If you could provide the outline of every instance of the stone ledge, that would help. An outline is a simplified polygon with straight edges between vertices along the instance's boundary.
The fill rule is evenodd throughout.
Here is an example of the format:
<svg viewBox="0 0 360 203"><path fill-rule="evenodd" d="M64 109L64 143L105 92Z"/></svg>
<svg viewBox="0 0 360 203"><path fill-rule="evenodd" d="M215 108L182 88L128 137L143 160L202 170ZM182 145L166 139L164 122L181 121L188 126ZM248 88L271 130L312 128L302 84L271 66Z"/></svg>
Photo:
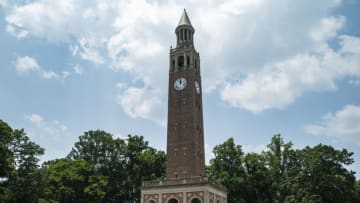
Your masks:
<svg viewBox="0 0 360 203"><path fill-rule="evenodd" d="M226 192L226 190L225 186L221 185L222 184L217 183L213 180L212 180L207 177L194 177L190 178L181 179L167 180L158 180L144 181L142 184L141 188L144 189L150 188L165 187L173 186L190 185L199 185L208 184L225 192Z"/></svg>

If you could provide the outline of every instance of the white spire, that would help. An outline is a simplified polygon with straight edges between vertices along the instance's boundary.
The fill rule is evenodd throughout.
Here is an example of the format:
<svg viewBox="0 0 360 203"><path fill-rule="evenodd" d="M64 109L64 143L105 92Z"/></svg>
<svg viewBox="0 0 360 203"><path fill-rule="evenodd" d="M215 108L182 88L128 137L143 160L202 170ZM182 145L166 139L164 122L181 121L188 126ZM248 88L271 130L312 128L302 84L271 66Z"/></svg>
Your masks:
<svg viewBox="0 0 360 203"><path fill-rule="evenodd" d="M187 25L192 26L189 18L185 9L184 9L183 13L178 24L178 26L185 25Z"/></svg>

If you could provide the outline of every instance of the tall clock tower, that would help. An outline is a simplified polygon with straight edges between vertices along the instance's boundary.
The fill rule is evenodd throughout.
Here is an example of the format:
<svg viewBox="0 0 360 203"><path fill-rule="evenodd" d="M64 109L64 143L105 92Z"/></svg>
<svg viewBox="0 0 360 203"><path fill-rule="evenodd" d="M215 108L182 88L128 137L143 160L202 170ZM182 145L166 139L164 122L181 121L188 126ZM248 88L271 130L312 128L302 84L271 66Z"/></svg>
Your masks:
<svg viewBox="0 0 360 203"><path fill-rule="evenodd" d="M166 178L160 180L144 181L141 187L141 203L227 203L227 193L225 188L206 177L205 170L203 117L202 98L202 89L200 71L200 59L199 54L194 47L194 34L195 30L191 23L186 11L184 10L175 31L176 37L176 47L170 49L169 72L168 107L167 148L167 159Z"/></svg>
<svg viewBox="0 0 360 203"><path fill-rule="evenodd" d="M200 68L200 60L199 53L194 49L193 36L195 31L185 10L184 11L178 25L175 31L177 40L176 48L170 49L169 79L168 102L168 115L167 138L167 169L166 173L167 179L174 179L205 176L205 170L204 145L203 122L202 99Z"/></svg>

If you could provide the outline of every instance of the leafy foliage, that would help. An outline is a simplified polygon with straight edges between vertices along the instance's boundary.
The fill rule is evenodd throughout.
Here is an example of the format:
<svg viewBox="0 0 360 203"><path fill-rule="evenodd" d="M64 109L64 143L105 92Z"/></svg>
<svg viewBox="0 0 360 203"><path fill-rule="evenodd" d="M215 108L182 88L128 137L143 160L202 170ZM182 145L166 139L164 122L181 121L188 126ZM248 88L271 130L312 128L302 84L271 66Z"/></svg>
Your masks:
<svg viewBox="0 0 360 203"><path fill-rule="evenodd" d="M0 177L6 177L7 181L0 182L0 202L38 202L42 203L49 202L53 203L82 202L118 202L129 203L140 202L140 193L139 189L142 181L158 179L165 177L166 157L164 151L159 151L149 146L142 136L130 135L125 139L117 138L106 132L100 130L83 132L66 158L51 160L39 167L39 158L45 150L28 138L24 130L13 129L0 119ZM360 180L355 180L354 172L348 170L346 166L353 164L352 153L345 149L339 150L335 149L331 146L320 144L313 147L306 147L302 149L294 149L291 142L285 143L280 135L274 135L265 151L261 153L244 153L241 146L236 144L232 137L214 148L215 156L207 167L208 176L227 187L229 203L239 203L243 202L252 203L305 203L360 202Z"/></svg>
<svg viewBox="0 0 360 203"><path fill-rule="evenodd" d="M76 160L60 159L58 160L51 161L43 165L42 171L45 178L45 182L44 195L41 201L56 202L98 202L102 200L105 195L105 188L108 182L106 177L99 175L94 174L93 170L90 164L83 160Z"/></svg>
<svg viewBox="0 0 360 203"><path fill-rule="evenodd" d="M108 182L106 186L105 195L102 201L105 202L139 202L140 193L139 188L143 180L148 179L156 179L165 176L165 163L166 157L164 152L155 149L148 146L148 142L141 136L133 136L129 135L126 140L115 138L110 134L103 131L98 130L96 131L89 131L84 133L75 144L75 145L68 156L71 160L83 160L90 164L96 174L106 177Z"/></svg>
<svg viewBox="0 0 360 203"><path fill-rule="evenodd" d="M9 127L6 127L6 132L11 134L7 136L6 144L1 140L2 143L0 145L6 146L6 153L4 158L7 162L8 166L2 171L7 171L3 174L7 175L8 180L0 186L0 198L1 202L34 202L38 199L41 192L41 177L37 170L39 166L38 164L39 160L39 156L44 153L44 149L29 139L23 129L19 130L13 130ZM6 126L7 124L3 123L0 125Z"/></svg>
<svg viewBox="0 0 360 203"><path fill-rule="evenodd" d="M331 146L319 144L313 147L306 147L303 149L292 149L292 143L285 143L280 135L274 135L266 151L260 154L250 153L245 155L241 151L241 145L235 145L232 138L217 146L214 149L215 158L211 160L211 165L208 169L208 175L227 187L229 202L282 202L293 203L324 202L328 203L335 202L360 202L359 193L360 195L359 182L355 182L354 172L348 170L344 167L353 164L352 153L345 149L341 150L335 149Z"/></svg>

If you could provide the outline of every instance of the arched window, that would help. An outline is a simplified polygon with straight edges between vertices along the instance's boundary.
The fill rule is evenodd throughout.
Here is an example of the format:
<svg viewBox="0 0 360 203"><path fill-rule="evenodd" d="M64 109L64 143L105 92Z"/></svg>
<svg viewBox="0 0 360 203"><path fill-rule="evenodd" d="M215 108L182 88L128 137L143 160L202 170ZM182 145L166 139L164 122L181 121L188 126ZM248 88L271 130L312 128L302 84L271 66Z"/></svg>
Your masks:
<svg viewBox="0 0 360 203"><path fill-rule="evenodd" d="M195 198L193 199L192 199L191 203L201 203L201 200L197 199L199 198Z"/></svg>
<svg viewBox="0 0 360 203"><path fill-rule="evenodd" d="M174 198L173 198L169 200L168 203L178 203L178 200Z"/></svg>

